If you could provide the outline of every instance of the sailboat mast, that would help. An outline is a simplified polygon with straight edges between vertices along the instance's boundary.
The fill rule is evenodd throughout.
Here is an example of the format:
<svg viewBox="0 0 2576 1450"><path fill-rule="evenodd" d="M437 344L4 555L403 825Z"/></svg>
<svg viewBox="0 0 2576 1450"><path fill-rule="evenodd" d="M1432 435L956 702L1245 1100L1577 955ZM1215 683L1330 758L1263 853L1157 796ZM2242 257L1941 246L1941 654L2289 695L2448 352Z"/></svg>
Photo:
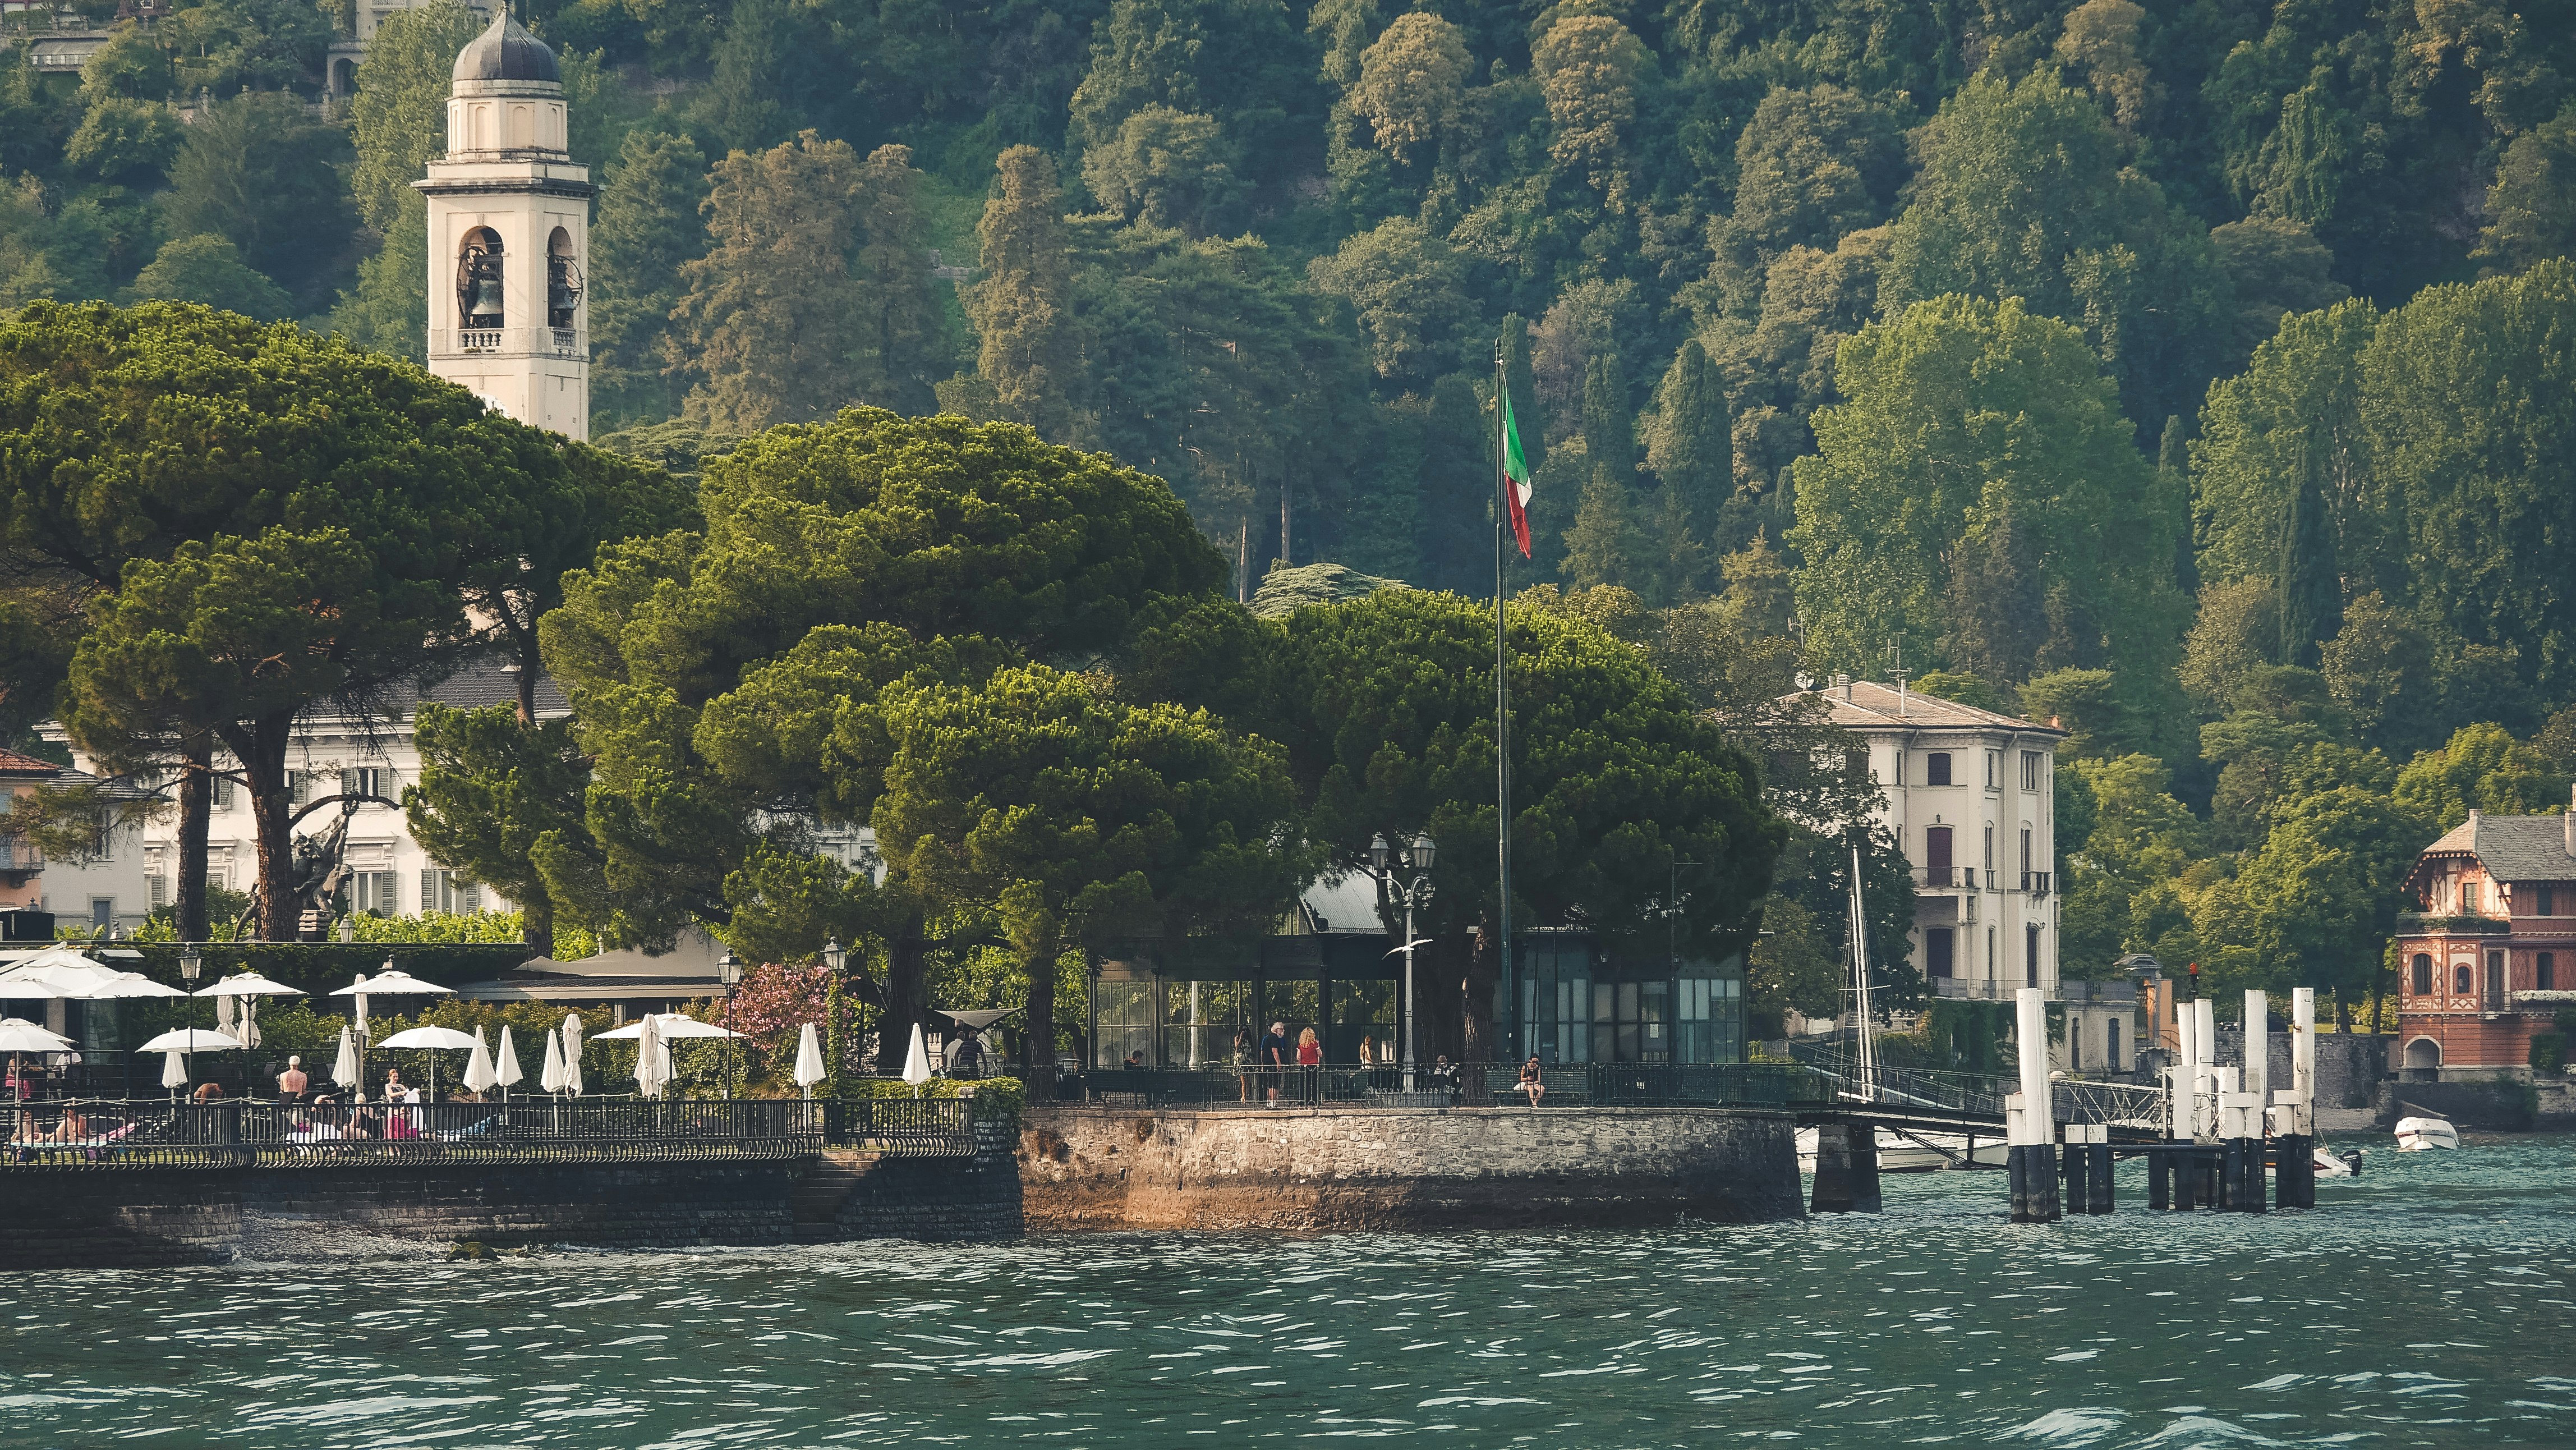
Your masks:
<svg viewBox="0 0 2576 1450"><path fill-rule="evenodd" d="M1870 997L1870 981L1860 855L1855 842L1850 849L1851 872L1849 905L1851 952L1855 999L1860 1091L1870 1101L1877 1101L1877 1064Z"/></svg>

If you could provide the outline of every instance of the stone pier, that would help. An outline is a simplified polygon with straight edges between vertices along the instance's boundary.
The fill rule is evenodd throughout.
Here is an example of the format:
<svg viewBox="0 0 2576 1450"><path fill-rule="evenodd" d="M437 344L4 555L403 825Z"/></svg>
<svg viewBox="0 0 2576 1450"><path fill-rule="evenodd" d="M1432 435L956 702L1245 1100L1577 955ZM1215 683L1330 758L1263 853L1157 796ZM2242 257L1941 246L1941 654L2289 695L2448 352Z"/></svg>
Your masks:
<svg viewBox="0 0 2576 1450"><path fill-rule="evenodd" d="M1786 1113L1714 1108L1423 1109L1265 1108L1170 1110L1067 1107L1032 1110L1023 1121L1020 1158L1024 1219L1030 1231L1170 1229L1312 1231L1626 1227L1683 1221L1750 1222L1802 1216L1794 1123Z"/></svg>

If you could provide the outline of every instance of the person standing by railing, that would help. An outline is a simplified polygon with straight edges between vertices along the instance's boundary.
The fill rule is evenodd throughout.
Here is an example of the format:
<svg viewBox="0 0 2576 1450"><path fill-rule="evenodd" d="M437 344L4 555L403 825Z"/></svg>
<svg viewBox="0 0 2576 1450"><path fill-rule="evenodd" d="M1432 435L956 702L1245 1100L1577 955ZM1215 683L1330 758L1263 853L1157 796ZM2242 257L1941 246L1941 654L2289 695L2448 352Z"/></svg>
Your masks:
<svg viewBox="0 0 2576 1450"><path fill-rule="evenodd" d="M1260 1047L1260 1065L1263 1070L1268 1104L1275 1107L1279 1101L1280 1085L1292 1063L1294 1050L1287 1035L1284 1021L1274 1021Z"/></svg>
<svg viewBox="0 0 2576 1450"><path fill-rule="evenodd" d="M1250 1028L1240 1027L1234 1037L1232 1053L1233 1061L1238 1070L1239 1101L1248 1104L1255 1061L1255 1044Z"/></svg>
<svg viewBox="0 0 2576 1450"><path fill-rule="evenodd" d="M1301 1070L1302 1099L1310 1105L1320 1100L1320 1067L1322 1060L1322 1050L1315 1028L1308 1027L1301 1030L1296 1051L1296 1061Z"/></svg>

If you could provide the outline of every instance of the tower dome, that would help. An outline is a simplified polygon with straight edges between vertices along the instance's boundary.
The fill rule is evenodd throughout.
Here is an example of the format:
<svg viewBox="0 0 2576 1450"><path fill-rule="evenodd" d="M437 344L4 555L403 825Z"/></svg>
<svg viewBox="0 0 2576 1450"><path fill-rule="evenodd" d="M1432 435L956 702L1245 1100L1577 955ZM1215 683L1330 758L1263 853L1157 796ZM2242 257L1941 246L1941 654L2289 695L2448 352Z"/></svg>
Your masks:
<svg viewBox="0 0 2576 1450"><path fill-rule="evenodd" d="M560 84L560 73L555 53L505 10L490 27L463 48L454 65L451 79L456 82L534 82Z"/></svg>

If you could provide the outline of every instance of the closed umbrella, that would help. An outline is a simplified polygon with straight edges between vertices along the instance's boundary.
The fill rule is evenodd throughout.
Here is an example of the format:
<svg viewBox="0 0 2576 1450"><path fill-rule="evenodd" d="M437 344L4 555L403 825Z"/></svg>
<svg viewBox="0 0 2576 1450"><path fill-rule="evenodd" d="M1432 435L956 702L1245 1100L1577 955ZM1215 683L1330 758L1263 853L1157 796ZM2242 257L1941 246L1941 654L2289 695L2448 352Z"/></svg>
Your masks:
<svg viewBox="0 0 2576 1450"><path fill-rule="evenodd" d="M189 1081L189 1073L184 1053L174 1049L165 1053L165 1065L161 1080L163 1087L172 1091L174 1099L178 1090L185 1087Z"/></svg>
<svg viewBox="0 0 2576 1450"><path fill-rule="evenodd" d="M497 1077L483 1037L482 1029L479 1025L474 1032L474 1042L464 1074L463 1081L468 1090L479 1094L490 1090L497 1084Z"/></svg>
<svg viewBox="0 0 2576 1450"><path fill-rule="evenodd" d="M663 1044L656 1027L658 1019L649 1013L643 1018L637 1039L637 1065L635 1074L640 1094L647 1099L658 1099L667 1081Z"/></svg>
<svg viewBox="0 0 2576 1450"><path fill-rule="evenodd" d="M578 1097L583 1091L581 1060L583 1025L578 1014L569 1012L561 1030L564 1049L563 1089L573 1095Z"/></svg>
<svg viewBox="0 0 2576 1450"><path fill-rule="evenodd" d="M901 1079L915 1087L917 1097L920 1086L930 1080L931 1072L928 1063L924 1036L920 1024L916 1023L912 1027L910 1043Z"/></svg>
<svg viewBox="0 0 2576 1450"><path fill-rule="evenodd" d="M507 1089L521 1081L523 1074L517 1059L511 1029L505 1024L500 1030L498 1058L495 1070L495 1082L502 1090L506 1101Z"/></svg>
<svg viewBox="0 0 2576 1450"><path fill-rule="evenodd" d="M332 1081L345 1091L359 1086L361 1069L355 1034L351 1027L344 1025L340 1036L337 1053L332 1071Z"/></svg>
<svg viewBox="0 0 2576 1450"><path fill-rule="evenodd" d="M545 1035L546 1047L541 1072L540 1083L542 1090L550 1094L562 1092L564 1085L560 1035L549 1031Z"/></svg>
<svg viewBox="0 0 2576 1450"><path fill-rule="evenodd" d="M804 1097L811 1099L813 1085L824 1080L826 1076L816 1025L808 1022L802 1025L793 1077L802 1090Z"/></svg>

